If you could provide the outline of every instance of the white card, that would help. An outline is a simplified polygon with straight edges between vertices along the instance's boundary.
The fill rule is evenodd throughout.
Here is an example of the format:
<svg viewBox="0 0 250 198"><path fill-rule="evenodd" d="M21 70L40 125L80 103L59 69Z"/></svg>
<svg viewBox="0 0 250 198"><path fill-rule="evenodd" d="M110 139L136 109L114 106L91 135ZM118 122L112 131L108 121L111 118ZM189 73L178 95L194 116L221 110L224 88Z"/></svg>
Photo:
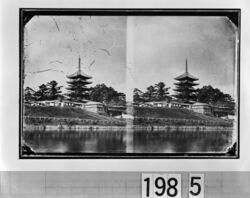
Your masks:
<svg viewBox="0 0 250 198"><path fill-rule="evenodd" d="M204 198L204 174L190 174L189 177L189 198Z"/></svg>
<svg viewBox="0 0 250 198"><path fill-rule="evenodd" d="M153 184L154 180L153 178L153 174L144 174L143 172L141 180L142 184L141 187L142 185L142 198L153 198L153 191L154 189Z"/></svg>
<svg viewBox="0 0 250 198"><path fill-rule="evenodd" d="M155 174L153 175L154 181L154 185L153 183L154 188L154 192L153 197L156 198L167 198L167 192L166 194L167 186L167 181L168 175L166 174Z"/></svg>
<svg viewBox="0 0 250 198"><path fill-rule="evenodd" d="M167 194L168 198L181 198L182 195L181 190L181 174L168 174L167 189Z"/></svg>

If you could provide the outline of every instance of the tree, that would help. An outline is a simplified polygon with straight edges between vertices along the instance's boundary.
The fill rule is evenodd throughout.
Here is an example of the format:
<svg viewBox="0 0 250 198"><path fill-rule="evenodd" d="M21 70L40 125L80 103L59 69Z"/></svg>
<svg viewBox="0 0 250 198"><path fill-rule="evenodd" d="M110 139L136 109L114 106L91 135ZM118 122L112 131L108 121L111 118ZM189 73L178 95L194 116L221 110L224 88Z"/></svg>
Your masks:
<svg viewBox="0 0 250 198"><path fill-rule="evenodd" d="M168 89L169 91L170 87L165 87L165 83L161 82L160 82L155 85L156 92L155 90L155 95L156 101L161 101L171 98L167 95L169 95Z"/></svg>
<svg viewBox="0 0 250 198"><path fill-rule="evenodd" d="M156 91L155 87L151 85L152 86L147 87L147 89L145 93L144 92L143 97L144 101L148 102L153 101L154 101L156 97L155 96L155 91Z"/></svg>
<svg viewBox="0 0 250 198"><path fill-rule="evenodd" d="M95 87L91 87L90 89L89 96L90 100L96 101L98 102L102 102L107 104L118 105L125 104L125 95L126 94L117 92L114 88L110 87L108 87L104 84L97 84Z"/></svg>
<svg viewBox="0 0 250 198"><path fill-rule="evenodd" d="M197 89L197 100L198 102L202 102L214 105L223 106L234 108L235 104L234 99L228 94L223 93L222 91L217 88L214 88L210 85L206 86L201 87L203 88Z"/></svg>
<svg viewBox="0 0 250 198"><path fill-rule="evenodd" d="M198 102L202 102L212 104L223 98L224 94L219 90L220 89L214 88L210 85L206 86L201 87L203 88L197 89L197 100Z"/></svg>
<svg viewBox="0 0 250 198"><path fill-rule="evenodd" d="M35 91L29 87L26 87L24 91L24 97L25 101L28 101L26 102L31 101L35 100L35 95L34 97Z"/></svg>
<svg viewBox="0 0 250 198"><path fill-rule="evenodd" d="M143 102L158 101L169 100L170 98L168 90L170 89L170 87L166 87L165 83L161 82L158 83L153 86L154 85L152 85L148 87L147 88L145 93L144 93L140 90L136 88L134 91L134 100L139 102Z"/></svg>
<svg viewBox="0 0 250 198"><path fill-rule="evenodd" d="M50 100L54 100L59 98L59 96L61 96L62 91L60 89L63 87L61 86L57 86L58 84L56 81L52 80L51 82L47 83L48 90L47 93L47 98Z"/></svg>
<svg viewBox="0 0 250 198"><path fill-rule="evenodd" d="M136 102L144 102L143 96L143 92L140 90L136 88L133 90L133 101Z"/></svg>
<svg viewBox="0 0 250 198"><path fill-rule="evenodd" d="M38 100L47 100L48 98L48 89L46 85L45 84L41 84L43 85L40 85L38 91L36 91L34 95L37 101Z"/></svg>

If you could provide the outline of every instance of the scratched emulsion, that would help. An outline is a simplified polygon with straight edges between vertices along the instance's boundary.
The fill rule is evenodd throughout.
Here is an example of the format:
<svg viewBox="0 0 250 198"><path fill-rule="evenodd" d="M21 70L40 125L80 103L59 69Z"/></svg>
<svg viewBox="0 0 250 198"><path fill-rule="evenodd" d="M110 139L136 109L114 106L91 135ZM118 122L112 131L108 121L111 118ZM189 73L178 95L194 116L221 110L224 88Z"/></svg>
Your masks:
<svg viewBox="0 0 250 198"><path fill-rule="evenodd" d="M78 57L81 56L81 67L83 71L91 76L94 76L92 80L93 84L100 84L104 83L108 86L111 86L118 90L125 92L126 87L125 83L126 79L126 16L62 16L35 16L27 23L24 29L24 76L24 87L30 87L35 90L42 84L55 79L64 91L67 86L66 79L66 75L74 73L78 66Z"/></svg>
<svg viewBox="0 0 250 198"><path fill-rule="evenodd" d="M49 91L44 87L53 81L60 94L60 102L72 103L83 102L81 108L86 110L85 102L100 102L104 110L105 118L98 115L88 114L77 117L73 114L69 115L55 115L54 110L46 112L34 112L33 106L50 106L50 99L39 97L30 101L25 99L24 105L31 107L29 112L23 111L25 118L32 120L31 116L36 117L34 123L28 123L33 127L40 124L44 131L24 132L22 139L29 146L37 152L64 152L68 153L109 152L133 153L150 152L154 153L203 152L223 152L234 143L238 142L237 131L237 70L238 28L226 17L138 16L34 16L24 27L24 58L23 89L32 90L36 92L43 91L44 96ZM230 96L235 105L234 114L224 119L234 122L234 134L227 130L208 133L204 135L179 133L174 134L152 130L152 134L145 131L134 133L133 128L136 117L135 113L138 108L151 108L152 102L161 102L165 103L176 102L176 77L183 73L186 65L186 71L197 77L197 81L191 82L192 88L212 87ZM127 123L122 132L103 131L99 133L89 131L60 132L60 126L65 125L71 126L70 119L81 119L92 119L92 125L97 120L103 121L121 119ZM93 91L95 87L105 87L101 92L100 97L87 97L77 101L72 100L69 95L71 75L80 72L83 78L87 77L85 91ZM156 121L156 127L163 119L184 119L188 122L192 121L187 112L192 106L180 113L173 113L169 115L157 115L153 113L145 115L139 115L150 121ZM48 132L43 121L44 117L54 118L48 125L59 126L57 132ZM107 111L109 107L115 109L124 109L118 116ZM105 93L109 89L119 96L115 99ZM68 119L63 123L58 123L59 119ZM188 106L194 102L203 102L202 101L188 101ZM139 102L135 100L136 92L139 97ZM209 122L209 118L203 119L204 123ZM156 108L173 108L169 106L160 107ZM210 115L215 120L217 115ZM217 105L225 106L219 101ZM217 122L224 122L218 118Z"/></svg>

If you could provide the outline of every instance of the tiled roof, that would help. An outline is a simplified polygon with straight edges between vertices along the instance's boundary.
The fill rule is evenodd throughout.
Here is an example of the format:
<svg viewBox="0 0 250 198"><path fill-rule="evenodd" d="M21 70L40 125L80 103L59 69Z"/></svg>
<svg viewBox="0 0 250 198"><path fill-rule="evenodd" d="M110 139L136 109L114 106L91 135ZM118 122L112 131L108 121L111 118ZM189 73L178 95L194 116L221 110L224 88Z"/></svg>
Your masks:
<svg viewBox="0 0 250 198"><path fill-rule="evenodd" d="M185 72L185 73L175 78L175 80L183 80L181 79L189 78L195 80L199 80L199 79L195 77L191 74L189 72Z"/></svg>
<svg viewBox="0 0 250 198"><path fill-rule="evenodd" d="M88 78L92 78L92 77L81 71L78 71L70 75L67 75L67 77L75 77L80 75L85 77Z"/></svg>

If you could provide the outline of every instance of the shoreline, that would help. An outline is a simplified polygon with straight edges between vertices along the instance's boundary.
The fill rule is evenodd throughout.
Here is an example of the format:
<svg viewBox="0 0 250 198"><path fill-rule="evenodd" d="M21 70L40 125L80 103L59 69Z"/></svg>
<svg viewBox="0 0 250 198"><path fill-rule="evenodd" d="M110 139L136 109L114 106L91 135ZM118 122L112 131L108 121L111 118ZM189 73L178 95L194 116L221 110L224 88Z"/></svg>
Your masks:
<svg viewBox="0 0 250 198"><path fill-rule="evenodd" d="M151 125L144 126L146 125L138 125L118 126L114 126L92 125L75 125L71 126L65 125L24 125L23 130L24 132L41 131L47 132L52 131L56 131L60 132L67 131L75 131L82 132L101 131L99 132L108 131L124 131L128 132L141 131L152 132L157 131L172 132L176 131L181 132L212 132L219 131L217 132L229 131L233 131L234 127L218 126L204 126L191 125L187 126L183 125L184 126L178 125L167 125L163 126Z"/></svg>

